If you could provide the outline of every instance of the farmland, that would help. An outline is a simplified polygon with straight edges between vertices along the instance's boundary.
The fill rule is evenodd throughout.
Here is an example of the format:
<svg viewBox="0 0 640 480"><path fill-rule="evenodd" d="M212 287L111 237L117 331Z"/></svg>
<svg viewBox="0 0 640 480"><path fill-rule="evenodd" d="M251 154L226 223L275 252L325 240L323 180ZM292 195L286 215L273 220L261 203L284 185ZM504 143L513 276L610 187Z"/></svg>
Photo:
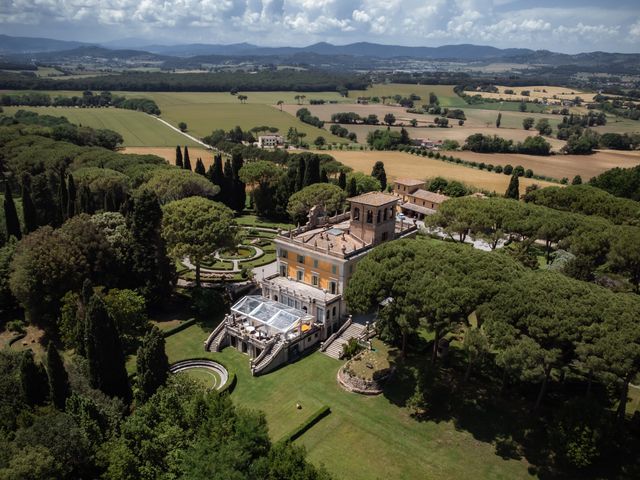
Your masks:
<svg viewBox="0 0 640 480"><path fill-rule="evenodd" d="M536 99L540 100L547 99L550 104L558 104L565 100L572 100L576 97L580 97L584 102L593 102L593 98L596 94L568 88L553 86L537 86L515 87L496 86L498 89L498 93L470 91L464 92L470 95L479 95L484 98L497 99L503 99L509 101L532 101ZM529 96L522 96L521 91L529 91ZM514 94L505 94L506 89L513 90Z"/></svg>
<svg viewBox="0 0 640 480"><path fill-rule="evenodd" d="M127 147L122 150L122 153L133 154L149 154L156 155L165 159L168 163L173 165L175 163L176 153L175 146L171 147ZM197 158L201 158L206 168L207 168L213 163L213 150L208 150L201 147L193 147L189 146L189 156L193 167L194 163Z"/></svg>
<svg viewBox="0 0 640 480"><path fill-rule="evenodd" d="M397 94L406 97L413 93L421 97L423 103L428 103L429 93L431 92L438 96L441 107L451 107L462 108L467 106L466 102L454 93L452 85L427 85L405 84L376 84L366 90L361 90L351 91L349 94L353 102L359 96L365 96L370 97L377 96L381 98L383 96L390 97Z"/></svg>
<svg viewBox="0 0 640 480"><path fill-rule="evenodd" d="M197 144L148 115L136 111L111 108L87 108L83 109L70 107L5 107L5 112L11 114L20 109L33 111L43 115L64 116L72 123L97 128L105 128L113 130L121 134L124 140L124 146L167 146L180 144L192 146Z"/></svg>
<svg viewBox="0 0 640 480"><path fill-rule="evenodd" d="M576 175L580 175L584 181L598 175L606 170L616 167L629 168L640 164L640 152L636 151L629 152L608 150L602 150L590 155L565 155L537 156L518 154L484 154L467 151L455 152L454 156L470 161L482 162L495 165L521 165L526 169L531 169L537 174L560 179L564 177L571 179Z"/></svg>
<svg viewBox="0 0 640 480"><path fill-rule="evenodd" d="M442 161L395 151L332 151L331 154L339 161L355 170L370 174L373 166L377 160L384 162L387 175L389 180L405 177L421 179L440 176L450 179L454 179L479 188L500 193L505 191L509 182L509 176L470 168ZM535 183L542 186L554 185L548 182L533 179L521 178L520 183L523 190L527 186Z"/></svg>

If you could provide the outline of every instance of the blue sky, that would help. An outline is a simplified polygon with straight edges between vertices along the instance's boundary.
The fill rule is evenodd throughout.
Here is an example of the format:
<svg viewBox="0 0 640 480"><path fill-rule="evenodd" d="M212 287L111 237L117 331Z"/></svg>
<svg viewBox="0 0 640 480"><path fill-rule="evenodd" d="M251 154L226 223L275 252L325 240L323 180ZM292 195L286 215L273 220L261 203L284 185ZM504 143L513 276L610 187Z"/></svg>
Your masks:
<svg viewBox="0 0 640 480"><path fill-rule="evenodd" d="M300 46L322 41L340 44L363 41L391 44L436 46L446 44L469 43L509 47L524 47L573 53L596 50L630 52L640 52L640 0L602 1L588 0L267 0L1 0L0 5L0 32L11 35L43 36L61 39L103 42L127 38L137 38L149 43L163 44L197 42L208 43L232 43L245 41L262 45L291 45Z"/></svg>

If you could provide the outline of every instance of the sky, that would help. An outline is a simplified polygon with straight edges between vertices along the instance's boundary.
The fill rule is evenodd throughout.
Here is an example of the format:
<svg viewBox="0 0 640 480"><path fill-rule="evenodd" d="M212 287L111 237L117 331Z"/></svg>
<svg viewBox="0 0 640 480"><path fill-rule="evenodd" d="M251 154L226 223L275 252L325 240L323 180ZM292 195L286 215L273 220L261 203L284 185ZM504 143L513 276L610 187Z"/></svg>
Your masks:
<svg viewBox="0 0 640 480"><path fill-rule="evenodd" d="M640 0L360 0L0 0L0 34L46 37L99 43L129 39L139 39L138 44L223 43L249 42L263 46L302 46L324 41L340 45L360 41L399 45L432 46L467 43L500 47L521 47L571 53L590 51L640 52Z"/></svg>

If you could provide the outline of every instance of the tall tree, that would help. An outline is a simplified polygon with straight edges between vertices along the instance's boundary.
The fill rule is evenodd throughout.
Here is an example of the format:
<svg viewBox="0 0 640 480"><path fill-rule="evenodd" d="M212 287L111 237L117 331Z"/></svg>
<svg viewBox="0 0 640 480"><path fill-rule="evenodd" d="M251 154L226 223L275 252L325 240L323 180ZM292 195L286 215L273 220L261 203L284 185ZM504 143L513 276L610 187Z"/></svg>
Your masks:
<svg viewBox="0 0 640 480"><path fill-rule="evenodd" d="M38 223L36 209L31 194L31 188L32 178L30 174L26 173L22 177L21 181L22 185L22 199L23 211L24 233L30 233L36 230L38 226Z"/></svg>
<svg viewBox="0 0 640 480"><path fill-rule="evenodd" d="M372 171L371 176L377 179L380 183L381 187L381 191L385 190L387 186L387 178L383 161L377 161L374 165Z"/></svg>
<svg viewBox="0 0 640 480"><path fill-rule="evenodd" d="M517 173L513 173L510 180L508 187L505 193L505 198L519 199L519 178Z"/></svg>
<svg viewBox="0 0 640 480"><path fill-rule="evenodd" d="M211 182L221 188L221 194L224 187L224 172L222 159L222 155L218 153L214 157L214 161L207 172L207 176Z"/></svg>
<svg viewBox="0 0 640 480"><path fill-rule="evenodd" d="M173 265L166 253L166 245L161 233L162 213L157 197L151 190L143 189L134 197L134 206L131 215L130 228L133 239L132 245L133 267L132 272L139 290L147 300L149 306L154 306L168 297L171 291L175 273Z"/></svg>
<svg viewBox="0 0 640 480"><path fill-rule="evenodd" d="M19 240L21 239L21 228L10 186L7 179L5 182L4 212L5 218L6 234L7 240L12 236Z"/></svg>
<svg viewBox="0 0 640 480"><path fill-rule="evenodd" d="M175 165L180 168L184 168L182 152L180 146L176 146Z"/></svg>
<svg viewBox="0 0 640 480"><path fill-rule="evenodd" d="M99 295L94 295L89 303L85 325L85 346L89 370L89 377L92 387L96 388L110 396L116 396L128 403L131 398L131 391L125 366L125 359L117 329L107 310L105 303Z"/></svg>
<svg viewBox="0 0 640 480"><path fill-rule="evenodd" d="M136 397L138 401L143 402L147 401L157 390L161 386L166 382L169 368L168 358L165 352L165 344L164 335L157 327L153 327L145 336L137 353L136 364L137 368L136 373L137 388Z"/></svg>
<svg viewBox="0 0 640 480"><path fill-rule="evenodd" d="M76 213L76 197L77 193L76 190L75 181L73 175L70 173L68 176L68 191L67 214L67 218L72 218Z"/></svg>
<svg viewBox="0 0 640 480"><path fill-rule="evenodd" d="M502 115L499 111L496 121L496 128L500 128L501 124L501 121Z"/></svg>
<svg viewBox="0 0 640 480"><path fill-rule="evenodd" d="M239 173L244 164L243 158L241 152L233 152L231 161L232 173L232 192L233 204L232 208L238 212L242 212L245 207L246 198L245 183L240 179L240 175Z"/></svg>
<svg viewBox="0 0 640 480"><path fill-rule="evenodd" d="M344 190L346 189L346 174L344 171L340 171L338 178L338 186Z"/></svg>
<svg viewBox="0 0 640 480"><path fill-rule="evenodd" d="M46 385L46 379L44 378L41 364L36 364L32 350L27 350L22 353L19 365L19 370L21 390L24 401L29 405L38 405L43 403L46 398L46 390L43 385Z"/></svg>
<svg viewBox="0 0 640 480"><path fill-rule="evenodd" d="M64 410L66 400L70 393L68 376L61 358L58 351L51 341L47 347L46 362L46 369L48 380L50 399L54 406L60 410Z"/></svg>
<svg viewBox="0 0 640 480"><path fill-rule="evenodd" d="M183 164L183 168L188 170L192 170L192 168L189 156L188 146L185 146L184 149L184 155Z"/></svg>
<svg viewBox="0 0 640 480"><path fill-rule="evenodd" d="M321 170L320 177L320 183L329 183L329 181L326 169L322 168Z"/></svg>
<svg viewBox="0 0 640 480"><path fill-rule="evenodd" d="M163 230L163 235L169 246L173 255L177 257L188 256L196 267L196 285L200 287L200 264L218 248L228 248L237 245L237 230L233 212L223 204L199 197L190 197L167 204L164 209Z"/></svg>
<svg viewBox="0 0 640 480"><path fill-rule="evenodd" d="M206 173L206 171L203 163L201 158L199 158L196 160L195 173L196 173L204 176Z"/></svg>
<svg viewBox="0 0 640 480"><path fill-rule="evenodd" d="M351 178L348 184L347 195L349 197L353 197L357 195L357 182L355 177L351 177Z"/></svg>
<svg viewBox="0 0 640 480"><path fill-rule="evenodd" d="M304 187L320 182L320 168L319 159L317 155L312 155L307 159L303 183Z"/></svg>
<svg viewBox="0 0 640 480"><path fill-rule="evenodd" d="M65 220L68 218L68 204L69 198L65 176L65 172L61 170L59 182L58 196L59 216L63 222Z"/></svg>
<svg viewBox="0 0 640 480"><path fill-rule="evenodd" d="M295 186L295 191L301 190L305 185L304 181L305 177L306 162L301 155L298 159L297 166Z"/></svg>
<svg viewBox="0 0 640 480"><path fill-rule="evenodd" d="M47 225L58 226L60 222L57 222L58 217L58 213L51 189L48 177L46 173L42 173L33 177L31 188L31 194L37 214L36 215L39 226Z"/></svg>

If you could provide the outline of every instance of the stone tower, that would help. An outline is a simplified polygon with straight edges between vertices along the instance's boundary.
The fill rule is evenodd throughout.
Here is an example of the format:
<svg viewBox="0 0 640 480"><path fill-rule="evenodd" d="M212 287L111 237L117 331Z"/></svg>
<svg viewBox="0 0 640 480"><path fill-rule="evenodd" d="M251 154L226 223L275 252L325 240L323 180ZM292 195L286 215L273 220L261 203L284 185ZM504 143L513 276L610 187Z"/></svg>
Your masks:
<svg viewBox="0 0 640 480"><path fill-rule="evenodd" d="M394 239L395 235L395 217L396 205L398 200L395 196L379 192L369 192L358 196L347 199L350 203L351 223L350 229L352 233L361 239L367 244L371 244L376 245L385 241Z"/></svg>

